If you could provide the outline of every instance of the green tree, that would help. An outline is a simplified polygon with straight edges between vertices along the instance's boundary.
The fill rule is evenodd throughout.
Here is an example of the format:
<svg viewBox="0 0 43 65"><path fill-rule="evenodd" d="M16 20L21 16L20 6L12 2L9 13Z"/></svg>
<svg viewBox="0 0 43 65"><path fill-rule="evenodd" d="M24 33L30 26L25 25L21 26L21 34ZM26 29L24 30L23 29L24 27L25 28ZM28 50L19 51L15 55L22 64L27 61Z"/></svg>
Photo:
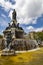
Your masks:
<svg viewBox="0 0 43 65"><path fill-rule="evenodd" d="M3 35L0 35L0 38L3 38Z"/></svg>
<svg viewBox="0 0 43 65"><path fill-rule="evenodd" d="M43 32L37 32L38 39L42 41L43 41Z"/></svg>

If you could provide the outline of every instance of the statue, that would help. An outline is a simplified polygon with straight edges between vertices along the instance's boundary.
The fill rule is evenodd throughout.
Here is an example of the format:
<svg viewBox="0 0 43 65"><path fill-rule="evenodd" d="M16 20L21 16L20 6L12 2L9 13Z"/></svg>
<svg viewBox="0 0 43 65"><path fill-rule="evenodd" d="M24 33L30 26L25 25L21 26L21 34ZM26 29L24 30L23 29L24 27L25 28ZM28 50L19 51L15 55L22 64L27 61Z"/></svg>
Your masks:
<svg viewBox="0 0 43 65"><path fill-rule="evenodd" d="M18 29L19 27L19 22L17 25Z"/></svg>
<svg viewBox="0 0 43 65"><path fill-rule="evenodd" d="M12 19L15 20L16 20L16 13L15 8L12 14Z"/></svg>

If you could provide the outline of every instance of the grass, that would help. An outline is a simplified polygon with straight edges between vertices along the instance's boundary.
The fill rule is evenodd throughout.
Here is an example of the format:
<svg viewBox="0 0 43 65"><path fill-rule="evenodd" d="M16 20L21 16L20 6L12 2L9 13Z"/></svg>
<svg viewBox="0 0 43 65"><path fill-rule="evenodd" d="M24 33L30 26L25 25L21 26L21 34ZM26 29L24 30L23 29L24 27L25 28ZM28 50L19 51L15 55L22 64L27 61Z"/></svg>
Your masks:
<svg viewBox="0 0 43 65"><path fill-rule="evenodd" d="M5 57L0 57L0 61L2 61L0 63L3 63L1 64L0 65L18 65L16 64L21 65L43 65L43 48L41 48L41 49L36 51L23 53L18 54L15 56L9 56L7 57L3 56Z"/></svg>
<svg viewBox="0 0 43 65"><path fill-rule="evenodd" d="M42 48L43 49L42 47L40 50L30 52L22 53L18 54L15 56L10 57L11 60L17 62L29 62L34 59L38 59L39 57L39 53L41 55L43 52Z"/></svg>
<svg viewBox="0 0 43 65"><path fill-rule="evenodd" d="M23 53L21 54L17 54L19 55L9 58L14 62L21 62L26 63L30 65L43 65L43 48L41 48L41 49L36 51Z"/></svg>

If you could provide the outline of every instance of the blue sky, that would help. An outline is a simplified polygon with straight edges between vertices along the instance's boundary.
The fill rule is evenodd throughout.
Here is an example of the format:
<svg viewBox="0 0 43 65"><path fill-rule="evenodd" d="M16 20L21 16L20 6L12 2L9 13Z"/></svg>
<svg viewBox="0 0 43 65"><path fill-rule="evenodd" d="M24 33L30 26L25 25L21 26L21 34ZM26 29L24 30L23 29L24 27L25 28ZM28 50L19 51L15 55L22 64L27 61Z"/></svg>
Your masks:
<svg viewBox="0 0 43 65"><path fill-rule="evenodd" d="M4 29L5 31L5 29L8 25L9 21L11 24L12 16L13 9L16 9L17 15L17 20L20 24L21 28L22 26L25 32L36 31L36 32L39 31L43 30L43 0L38 0L40 1L36 0L1 0L0 3L0 33L1 35Z"/></svg>

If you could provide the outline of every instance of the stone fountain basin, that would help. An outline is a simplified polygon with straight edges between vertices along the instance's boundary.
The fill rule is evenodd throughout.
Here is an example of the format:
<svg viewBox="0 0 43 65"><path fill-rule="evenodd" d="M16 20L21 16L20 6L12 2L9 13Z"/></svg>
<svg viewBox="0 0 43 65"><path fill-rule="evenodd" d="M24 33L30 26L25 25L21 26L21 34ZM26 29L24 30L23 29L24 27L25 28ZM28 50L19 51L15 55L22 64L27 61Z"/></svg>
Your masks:
<svg viewBox="0 0 43 65"><path fill-rule="evenodd" d="M1 55L4 55L2 56L6 55L5 56L9 55L7 56L11 55L15 55L16 51L20 52L24 52L30 50L38 48L38 45L36 41L34 40L27 40L21 39L17 39L13 41L12 44L12 49L9 43L9 47L7 49L7 46L4 50L3 48Z"/></svg>
<svg viewBox="0 0 43 65"><path fill-rule="evenodd" d="M6 55L10 56L8 55L14 55L15 53L16 52L12 49L13 50L9 50L8 48L6 48L2 50L1 56L8 56Z"/></svg>

